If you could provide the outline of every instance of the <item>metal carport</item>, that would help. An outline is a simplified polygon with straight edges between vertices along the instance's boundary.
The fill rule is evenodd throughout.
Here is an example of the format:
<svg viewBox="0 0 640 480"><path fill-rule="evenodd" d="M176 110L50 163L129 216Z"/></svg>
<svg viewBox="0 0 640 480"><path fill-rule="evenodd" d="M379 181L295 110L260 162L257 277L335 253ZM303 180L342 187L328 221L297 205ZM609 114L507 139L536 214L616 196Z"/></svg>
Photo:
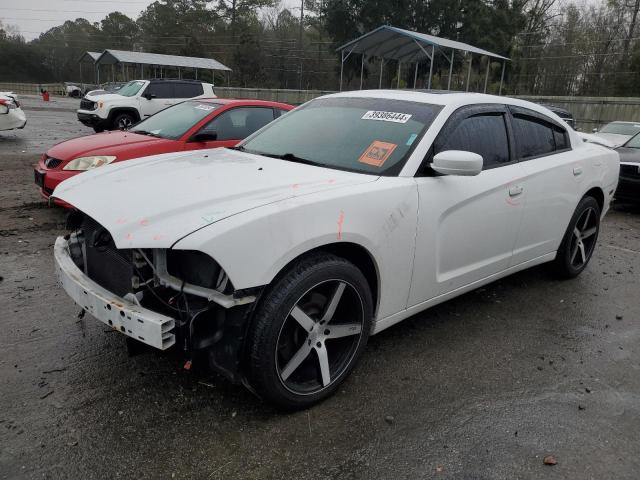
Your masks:
<svg viewBox="0 0 640 480"><path fill-rule="evenodd" d="M153 67L156 72L159 68L159 76L163 77L163 69L170 68L178 69L178 77L182 77L182 69L193 69L197 80L198 74L198 70L210 70L212 77L212 83L215 83L215 71L225 71L229 72L232 70L216 60L207 58L181 56L142 52L126 51L107 49L101 53L95 61L97 69L102 65L112 65L112 79L115 79L115 69L117 65L120 65L123 77L127 78L128 68L129 64L140 68L140 75L144 78L144 66Z"/></svg>
<svg viewBox="0 0 640 480"><path fill-rule="evenodd" d="M337 49L341 54L340 89L342 91L344 63L352 53L362 54L360 78L360 88L362 88L364 64L366 57L380 57L380 79L379 88L382 88L382 72L385 61L394 60L398 62L398 87L400 82L401 63L415 63L414 88L416 88L418 70L418 66L421 60L430 60L430 67L427 88L431 88L435 55L439 52L447 59L450 65L447 89L450 89L452 76L455 51L464 51L470 53L466 87L469 91L473 54L485 56L502 60L502 70L499 94L502 93L506 63L511 60L506 57L460 42L386 25L383 25L343 45ZM490 61L488 61L484 85L484 91L486 94L490 68Z"/></svg>

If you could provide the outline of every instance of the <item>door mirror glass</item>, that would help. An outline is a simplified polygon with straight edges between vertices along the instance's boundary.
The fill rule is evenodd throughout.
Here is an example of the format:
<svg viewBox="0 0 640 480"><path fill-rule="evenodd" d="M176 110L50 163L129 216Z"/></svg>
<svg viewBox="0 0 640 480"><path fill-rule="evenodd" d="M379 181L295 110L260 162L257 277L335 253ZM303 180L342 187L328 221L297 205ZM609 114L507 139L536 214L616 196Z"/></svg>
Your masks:
<svg viewBox="0 0 640 480"><path fill-rule="evenodd" d="M194 135L189 141L192 142L201 142L216 141L218 137L217 133L218 132L209 130L209 131L204 132L200 132Z"/></svg>
<svg viewBox="0 0 640 480"><path fill-rule="evenodd" d="M456 150L446 150L435 155L431 166L436 172L447 175L470 176L474 176L481 173L483 166L483 159L481 155L472 152Z"/></svg>

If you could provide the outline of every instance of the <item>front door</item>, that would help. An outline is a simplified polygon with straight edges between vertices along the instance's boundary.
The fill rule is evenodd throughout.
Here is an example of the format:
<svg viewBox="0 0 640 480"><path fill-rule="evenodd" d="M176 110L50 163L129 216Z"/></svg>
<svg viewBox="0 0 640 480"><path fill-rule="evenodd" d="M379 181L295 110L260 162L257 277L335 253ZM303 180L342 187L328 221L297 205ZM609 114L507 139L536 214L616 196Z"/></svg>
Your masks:
<svg viewBox="0 0 640 480"><path fill-rule="evenodd" d="M142 114L142 119L146 118L178 102L175 98L173 83L166 81L150 82L139 98L140 106L140 110Z"/></svg>
<svg viewBox="0 0 640 480"><path fill-rule="evenodd" d="M215 134L216 140L202 143L198 142L191 142L187 143L187 149L194 149L235 146L239 142L267 124L274 120L274 109L265 107L235 107L221 112L207 124L200 129L197 133L208 133Z"/></svg>
<svg viewBox="0 0 640 480"><path fill-rule="evenodd" d="M522 166L515 161L508 134L507 112L505 107L493 105L467 107L453 114L435 141L430 156L446 150L470 151L483 156L483 170L478 176L470 177L430 174L416 178L419 195L419 213L412 287L409 296L409 307L487 278L508 268L522 217L524 192L521 183L523 175Z"/></svg>

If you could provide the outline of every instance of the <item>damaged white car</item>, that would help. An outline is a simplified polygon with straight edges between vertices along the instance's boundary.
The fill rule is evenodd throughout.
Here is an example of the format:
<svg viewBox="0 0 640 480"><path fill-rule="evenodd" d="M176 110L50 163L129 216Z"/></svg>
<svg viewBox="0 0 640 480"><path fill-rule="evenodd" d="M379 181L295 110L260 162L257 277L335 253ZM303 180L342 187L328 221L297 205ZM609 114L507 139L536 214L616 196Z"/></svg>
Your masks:
<svg viewBox="0 0 640 480"><path fill-rule="evenodd" d="M55 258L60 282L69 295L88 313L131 338L160 349L181 349L188 359L203 361L232 380L244 383L260 396L284 408L304 408L334 393L362 355L369 335L374 334L422 310L514 272L549 261L563 277L574 277L586 267L595 247L601 220L608 208L618 180L618 154L602 146L584 142L563 122L543 106L513 99L475 94L439 94L404 91L357 91L318 98L276 120L234 148L166 154L89 171L62 183L52 195L78 208L69 220L70 234L55 243Z"/></svg>
<svg viewBox="0 0 640 480"><path fill-rule="evenodd" d="M16 94L9 92L0 92L0 131L24 128L27 122L26 116L19 102Z"/></svg>

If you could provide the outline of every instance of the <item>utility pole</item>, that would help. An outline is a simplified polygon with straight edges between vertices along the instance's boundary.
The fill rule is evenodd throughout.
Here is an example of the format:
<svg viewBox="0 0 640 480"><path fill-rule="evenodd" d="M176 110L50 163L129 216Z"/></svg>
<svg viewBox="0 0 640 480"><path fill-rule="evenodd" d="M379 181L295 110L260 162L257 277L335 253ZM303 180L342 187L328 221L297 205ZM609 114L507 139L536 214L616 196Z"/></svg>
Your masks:
<svg viewBox="0 0 640 480"><path fill-rule="evenodd" d="M304 1L306 0L301 0L300 16L299 37L299 53L300 57L299 68L299 90L302 90L303 80L303 59L304 55L303 36L304 31L303 27L304 17Z"/></svg>

